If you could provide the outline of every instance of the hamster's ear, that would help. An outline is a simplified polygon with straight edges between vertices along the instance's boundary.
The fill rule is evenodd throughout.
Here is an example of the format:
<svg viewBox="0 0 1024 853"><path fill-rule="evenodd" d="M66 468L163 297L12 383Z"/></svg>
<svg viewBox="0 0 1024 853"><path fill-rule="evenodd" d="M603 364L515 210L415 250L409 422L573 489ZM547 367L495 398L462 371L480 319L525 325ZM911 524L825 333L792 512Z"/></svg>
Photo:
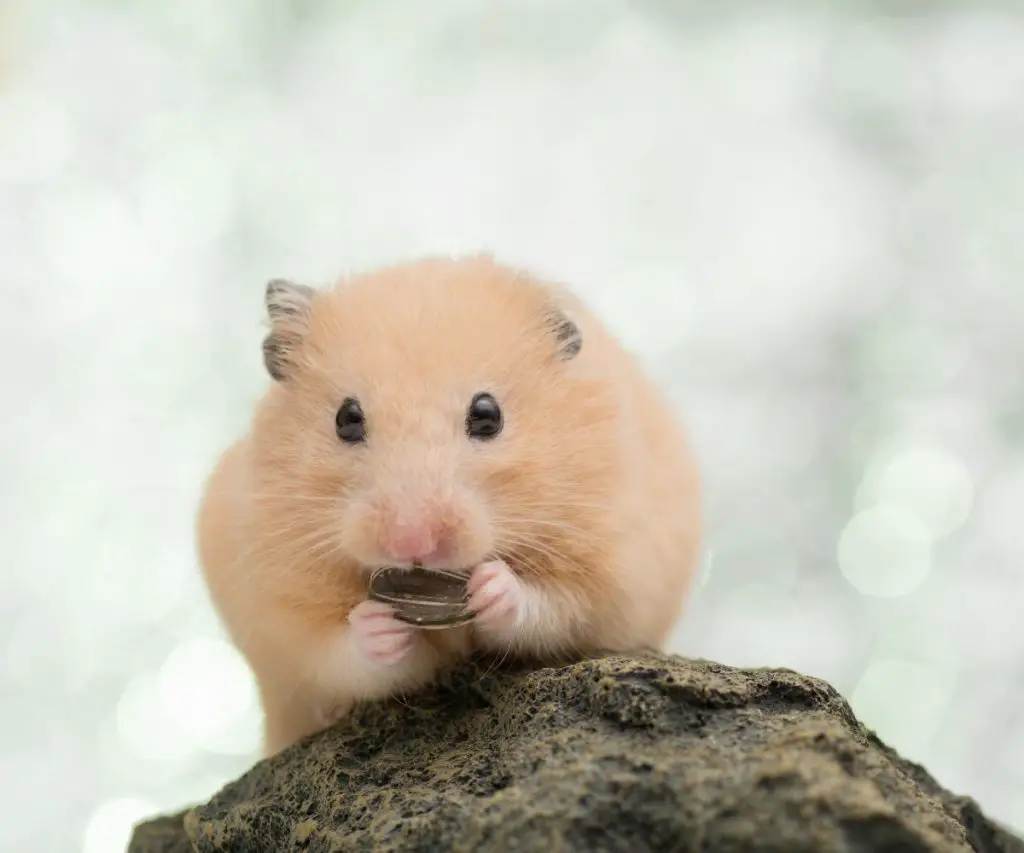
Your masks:
<svg viewBox="0 0 1024 853"><path fill-rule="evenodd" d="M264 364L271 377L277 382L286 381L296 368L295 359L296 352L309 331L312 302L317 291L313 287L275 278L266 285L264 299L271 330L264 340L262 347Z"/></svg>
<svg viewBox="0 0 1024 853"><path fill-rule="evenodd" d="M582 335L578 325L568 312L560 307L552 308L548 316L548 322L554 334L557 345L557 355L562 361L567 361L576 357L582 348Z"/></svg>

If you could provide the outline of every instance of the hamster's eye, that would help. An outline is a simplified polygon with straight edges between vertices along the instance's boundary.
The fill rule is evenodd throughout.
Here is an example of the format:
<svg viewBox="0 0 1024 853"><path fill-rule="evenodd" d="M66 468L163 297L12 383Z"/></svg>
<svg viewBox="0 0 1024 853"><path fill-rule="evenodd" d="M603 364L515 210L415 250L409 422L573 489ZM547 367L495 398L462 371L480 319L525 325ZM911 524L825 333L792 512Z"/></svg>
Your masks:
<svg viewBox="0 0 1024 853"><path fill-rule="evenodd" d="M466 420L466 431L471 438L490 439L494 437L501 431L503 424L502 412L497 402L492 395L485 393L478 393L473 398L468 408Z"/></svg>
<svg viewBox="0 0 1024 853"><path fill-rule="evenodd" d="M345 399L337 412L335 421L337 434L342 441L352 444L363 442L366 436L365 417L358 400L350 397Z"/></svg>

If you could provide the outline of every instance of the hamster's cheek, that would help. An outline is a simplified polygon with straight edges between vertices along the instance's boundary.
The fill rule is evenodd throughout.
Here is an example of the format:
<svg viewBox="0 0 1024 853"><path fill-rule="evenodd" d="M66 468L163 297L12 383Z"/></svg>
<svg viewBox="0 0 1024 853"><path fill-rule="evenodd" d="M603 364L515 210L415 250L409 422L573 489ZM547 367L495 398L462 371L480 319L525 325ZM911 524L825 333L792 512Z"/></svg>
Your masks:
<svg viewBox="0 0 1024 853"><path fill-rule="evenodd" d="M379 557L379 544L381 536L379 513L374 512L371 500L361 494L348 499L342 504L337 521L337 526L341 551L348 558L366 566L375 565Z"/></svg>
<svg viewBox="0 0 1024 853"><path fill-rule="evenodd" d="M459 490L457 498L453 506L453 523L457 536L458 561L466 568L476 565L492 555L496 544L496 521L490 501L482 490L464 488Z"/></svg>

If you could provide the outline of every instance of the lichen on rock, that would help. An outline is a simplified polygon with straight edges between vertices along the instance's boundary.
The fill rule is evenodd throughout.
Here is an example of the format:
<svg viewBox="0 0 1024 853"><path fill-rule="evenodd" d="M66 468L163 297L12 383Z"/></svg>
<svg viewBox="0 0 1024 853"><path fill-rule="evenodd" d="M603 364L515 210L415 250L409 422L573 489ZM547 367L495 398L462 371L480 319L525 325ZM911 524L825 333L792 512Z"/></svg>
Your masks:
<svg viewBox="0 0 1024 853"><path fill-rule="evenodd" d="M744 670L650 652L635 656L607 656L554 668L501 667L479 660L448 672L434 688L395 701L365 704L334 727L258 764L203 805L138 826L128 853L340 853L372 851L483 853L502 851L701 851L705 853L1024 853L1024 842L989 821L971 799L946 792L924 769L900 757L857 721L845 700L825 682L784 669Z"/></svg>

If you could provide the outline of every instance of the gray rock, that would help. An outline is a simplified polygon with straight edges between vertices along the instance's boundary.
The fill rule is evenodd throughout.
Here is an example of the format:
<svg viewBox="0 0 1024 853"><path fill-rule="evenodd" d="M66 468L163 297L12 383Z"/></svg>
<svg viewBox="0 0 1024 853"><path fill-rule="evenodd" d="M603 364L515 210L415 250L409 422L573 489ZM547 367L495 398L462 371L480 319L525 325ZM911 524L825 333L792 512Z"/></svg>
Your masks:
<svg viewBox="0 0 1024 853"><path fill-rule="evenodd" d="M986 818L973 800L946 792L923 768L901 758L856 720L846 702L827 683L786 670L739 670L708 662L647 653L636 657L609 656L554 669L493 668L481 661L450 672L436 688L395 702L364 705L345 721L256 766L201 806L137 826L128 853L244 853L405 851L416 852L561 851L663 851L821 853L1024 853L1024 843Z"/></svg>

